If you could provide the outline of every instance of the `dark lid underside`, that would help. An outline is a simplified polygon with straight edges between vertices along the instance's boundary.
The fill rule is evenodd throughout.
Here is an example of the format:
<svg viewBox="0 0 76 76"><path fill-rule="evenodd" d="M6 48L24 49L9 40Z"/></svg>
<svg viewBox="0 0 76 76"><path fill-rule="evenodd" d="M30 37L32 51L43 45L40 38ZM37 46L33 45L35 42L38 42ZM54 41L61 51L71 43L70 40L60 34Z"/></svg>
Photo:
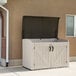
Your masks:
<svg viewBox="0 0 76 76"><path fill-rule="evenodd" d="M59 17L47 17L33 16L23 16L22 27L22 37L23 39L26 38L30 38L35 39L38 38L36 39L43 38L58 38L58 29Z"/></svg>

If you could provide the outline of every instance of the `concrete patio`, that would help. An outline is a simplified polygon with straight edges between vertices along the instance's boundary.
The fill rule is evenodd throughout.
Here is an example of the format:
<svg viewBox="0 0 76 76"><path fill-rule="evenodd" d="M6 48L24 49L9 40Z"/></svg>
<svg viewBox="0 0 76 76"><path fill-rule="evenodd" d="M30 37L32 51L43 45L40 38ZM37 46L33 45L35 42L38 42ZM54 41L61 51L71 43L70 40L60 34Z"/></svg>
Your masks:
<svg viewBox="0 0 76 76"><path fill-rule="evenodd" d="M76 76L76 62L70 62L69 67L64 68L50 69L41 70L31 71L24 68L20 66L8 67L0 67L0 76Z"/></svg>

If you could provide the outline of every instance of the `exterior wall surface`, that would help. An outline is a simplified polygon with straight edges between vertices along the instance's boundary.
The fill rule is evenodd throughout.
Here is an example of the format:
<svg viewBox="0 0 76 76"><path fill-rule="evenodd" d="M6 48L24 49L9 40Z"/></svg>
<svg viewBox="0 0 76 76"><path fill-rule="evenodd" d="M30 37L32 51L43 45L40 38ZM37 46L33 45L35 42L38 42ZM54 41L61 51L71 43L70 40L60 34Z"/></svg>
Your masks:
<svg viewBox="0 0 76 76"><path fill-rule="evenodd" d="M72 37L68 37L64 34L66 34L66 14L76 14L76 0L8 0L8 3L4 6L7 8L8 8L10 15L10 59L21 59L22 57L22 18L24 15L28 15L41 16L45 16L56 17L60 17L59 26L59 31L58 29L59 33L58 34L59 38L66 39L70 41L70 56L76 56L76 38Z"/></svg>

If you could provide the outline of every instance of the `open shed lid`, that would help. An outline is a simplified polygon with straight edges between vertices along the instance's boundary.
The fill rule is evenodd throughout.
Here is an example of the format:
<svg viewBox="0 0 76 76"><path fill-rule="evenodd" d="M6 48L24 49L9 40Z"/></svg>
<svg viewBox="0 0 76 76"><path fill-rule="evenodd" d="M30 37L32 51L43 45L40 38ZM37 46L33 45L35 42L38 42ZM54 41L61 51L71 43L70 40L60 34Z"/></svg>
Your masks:
<svg viewBox="0 0 76 76"><path fill-rule="evenodd" d="M22 38L31 38L35 39L38 38L36 39L41 38L58 38L58 29L59 17L49 17L35 16L23 16L22 27Z"/></svg>

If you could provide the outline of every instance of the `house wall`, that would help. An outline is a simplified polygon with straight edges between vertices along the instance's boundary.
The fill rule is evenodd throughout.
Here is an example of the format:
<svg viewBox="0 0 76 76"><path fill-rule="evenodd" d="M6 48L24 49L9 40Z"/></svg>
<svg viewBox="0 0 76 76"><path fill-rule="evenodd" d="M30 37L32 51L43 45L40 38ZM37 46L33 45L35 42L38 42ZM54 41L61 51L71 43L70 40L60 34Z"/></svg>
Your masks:
<svg viewBox="0 0 76 76"><path fill-rule="evenodd" d="M2 23L1 21L2 26L1 27L2 31L1 29L1 35L0 33L1 37L1 58L5 59L6 57L6 13L4 9L0 8L1 15Z"/></svg>
<svg viewBox="0 0 76 76"><path fill-rule="evenodd" d="M59 38L66 39L70 41L70 56L76 56L76 38L72 37L66 37L65 32L66 34L66 27L65 29L66 25L66 20L65 18L66 14L76 14L76 0L8 0L8 3L4 6L9 9L10 15L10 59L21 59L22 55L22 35L21 37L22 33L22 16L26 15L30 15L41 16L60 17L59 26L59 32L58 34Z"/></svg>

